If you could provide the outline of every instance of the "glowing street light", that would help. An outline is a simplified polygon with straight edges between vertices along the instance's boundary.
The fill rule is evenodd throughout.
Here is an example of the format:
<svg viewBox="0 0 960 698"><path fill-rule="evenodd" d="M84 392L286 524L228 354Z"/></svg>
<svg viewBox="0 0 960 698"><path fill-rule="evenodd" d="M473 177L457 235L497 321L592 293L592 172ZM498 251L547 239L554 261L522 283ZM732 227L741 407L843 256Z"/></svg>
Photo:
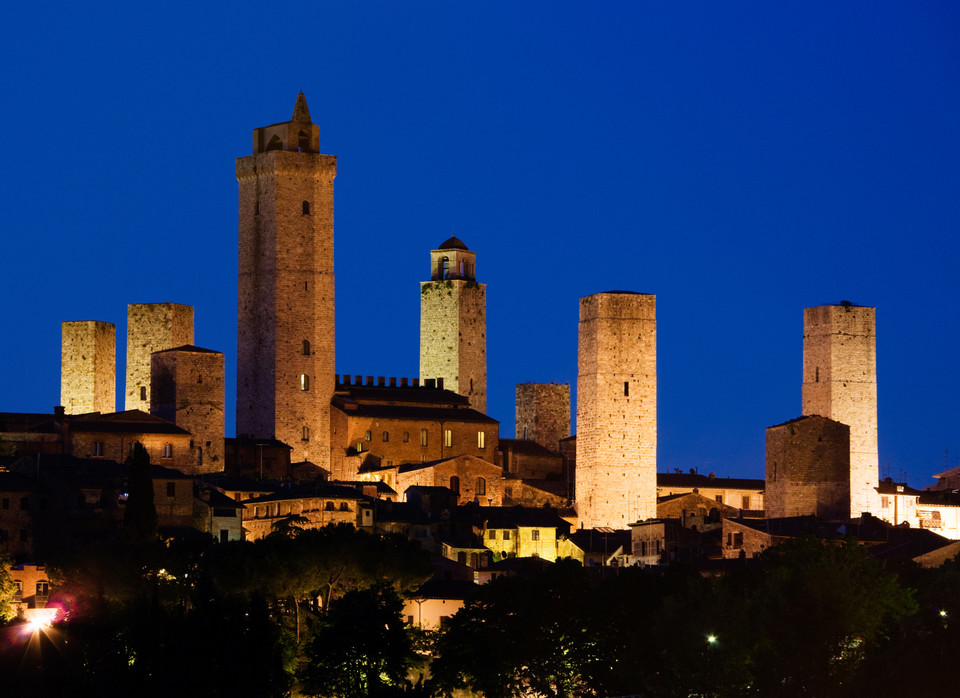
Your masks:
<svg viewBox="0 0 960 698"><path fill-rule="evenodd" d="M709 634L706 638L707 643L711 646L715 645L717 641L717 636L713 634Z"/></svg>

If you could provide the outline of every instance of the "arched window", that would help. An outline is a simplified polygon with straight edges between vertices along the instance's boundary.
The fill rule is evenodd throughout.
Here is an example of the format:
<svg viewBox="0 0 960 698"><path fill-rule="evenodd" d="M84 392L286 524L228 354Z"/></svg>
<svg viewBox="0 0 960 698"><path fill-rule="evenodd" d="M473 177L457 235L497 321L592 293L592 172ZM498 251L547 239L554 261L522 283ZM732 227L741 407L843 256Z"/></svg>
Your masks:
<svg viewBox="0 0 960 698"><path fill-rule="evenodd" d="M302 440L304 441L308 441L310 436L310 431L308 426L303 426L302 429Z"/></svg>
<svg viewBox="0 0 960 698"><path fill-rule="evenodd" d="M267 147L267 151L282 149L282 142L280 138L275 134L268 143Z"/></svg>
<svg viewBox="0 0 960 698"><path fill-rule="evenodd" d="M383 433L382 431L382 441L384 442L388 442L389 440L389 433L388 431L384 431Z"/></svg>
<svg viewBox="0 0 960 698"><path fill-rule="evenodd" d="M475 492L477 496L486 496L486 480L482 477L478 477L476 481L476 487Z"/></svg>
<svg viewBox="0 0 960 698"><path fill-rule="evenodd" d="M458 494L459 494L460 490L460 480L458 476L451 476L449 486L451 490Z"/></svg>
<svg viewBox="0 0 960 698"><path fill-rule="evenodd" d="M161 456L163 458L168 459L172 458L173 452L173 447L171 443L167 442L162 445Z"/></svg>
<svg viewBox="0 0 960 698"><path fill-rule="evenodd" d="M402 439L404 443L408 443L409 441L409 434L408 430L403 432L403 437Z"/></svg>
<svg viewBox="0 0 960 698"><path fill-rule="evenodd" d="M441 261L441 279L445 280L448 278L449 268L449 261L448 257L443 257Z"/></svg>
<svg viewBox="0 0 960 698"><path fill-rule="evenodd" d="M335 506L333 502L332 501L328 501L325 506L325 510L330 511L335 511Z"/></svg>
<svg viewBox="0 0 960 698"><path fill-rule="evenodd" d="M303 201L302 204L302 214L305 215L310 215L310 203L307 201Z"/></svg>
<svg viewBox="0 0 960 698"><path fill-rule="evenodd" d="M304 339L302 343L302 355L309 356L311 352L309 339Z"/></svg>
<svg viewBox="0 0 960 698"><path fill-rule="evenodd" d="M309 135L305 131L301 130L298 137L298 152L308 152L309 148Z"/></svg>
<svg viewBox="0 0 960 698"><path fill-rule="evenodd" d="M343 511L351 511L347 502L341 502L340 506L340 510Z"/></svg>

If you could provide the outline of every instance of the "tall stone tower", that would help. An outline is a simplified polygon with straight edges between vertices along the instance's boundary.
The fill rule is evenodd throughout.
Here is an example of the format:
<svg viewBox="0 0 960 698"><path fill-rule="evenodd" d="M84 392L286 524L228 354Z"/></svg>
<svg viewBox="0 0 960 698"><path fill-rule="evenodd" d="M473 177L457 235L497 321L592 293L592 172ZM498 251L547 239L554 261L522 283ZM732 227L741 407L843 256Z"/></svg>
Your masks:
<svg viewBox="0 0 960 698"><path fill-rule="evenodd" d="M177 346L194 344L194 307L175 303L128 304L125 410L137 409L146 412L150 411L151 354L156 351L166 350Z"/></svg>
<svg viewBox="0 0 960 698"><path fill-rule="evenodd" d="M802 415L820 415L850 426L850 517L858 517L861 513L875 511L879 471L876 360L875 308L853 305L847 301L840 304L806 308L804 314Z"/></svg>
<svg viewBox="0 0 960 698"><path fill-rule="evenodd" d="M114 323L95 321L69 321L62 323L61 382L61 403L67 414L80 414L92 412L113 413L116 409L116 332Z"/></svg>
<svg viewBox="0 0 960 698"><path fill-rule="evenodd" d="M580 300L578 363L575 498L580 525L586 528L608 527L625 530L630 523L656 517L657 381L656 356L656 296L620 291L613 291L588 296Z"/></svg>
<svg viewBox="0 0 960 698"><path fill-rule="evenodd" d="M276 438L292 448L291 458L294 462L308 460L329 470L330 456L330 405L335 385L334 296L334 182L337 157L319 153L319 126L312 123L304 94L298 94L292 120L253 130L253 154L236 160L236 174L239 184L239 248L237 434L260 438Z"/></svg>
<svg viewBox="0 0 960 698"><path fill-rule="evenodd" d="M151 413L172 422L191 433L190 467L184 471L194 474L224 471L225 391L224 355L219 352L188 345L152 353L151 359Z"/></svg>
<svg viewBox="0 0 960 698"><path fill-rule="evenodd" d="M431 252L431 281L421 282L420 379L443 378L445 388L468 398L473 409L486 413L486 319L485 284L476 283L475 262L476 254L468 249L465 244L454 236Z"/></svg>
<svg viewBox="0 0 960 698"><path fill-rule="evenodd" d="M570 384L553 384L525 383L516 385L516 438L531 440L552 451L559 452L559 441L570 436Z"/></svg>

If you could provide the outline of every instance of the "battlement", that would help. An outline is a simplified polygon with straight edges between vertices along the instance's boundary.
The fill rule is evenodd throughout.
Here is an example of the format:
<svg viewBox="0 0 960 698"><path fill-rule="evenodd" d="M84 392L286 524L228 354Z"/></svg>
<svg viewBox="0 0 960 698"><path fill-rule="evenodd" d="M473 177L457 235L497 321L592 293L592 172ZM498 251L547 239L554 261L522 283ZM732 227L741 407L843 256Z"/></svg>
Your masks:
<svg viewBox="0 0 960 698"><path fill-rule="evenodd" d="M399 377L372 376L337 374L335 378L336 388L355 387L369 387L410 388L436 390L444 390L444 381L442 377L426 379L422 381L418 378Z"/></svg>

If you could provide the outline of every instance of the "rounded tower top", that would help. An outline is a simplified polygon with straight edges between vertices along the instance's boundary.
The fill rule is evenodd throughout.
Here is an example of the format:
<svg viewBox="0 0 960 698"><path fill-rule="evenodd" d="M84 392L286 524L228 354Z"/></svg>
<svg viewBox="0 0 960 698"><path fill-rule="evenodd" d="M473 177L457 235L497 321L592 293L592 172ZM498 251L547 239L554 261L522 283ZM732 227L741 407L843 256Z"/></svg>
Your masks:
<svg viewBox="0 0 960 698"><path fill-rule="evenodd" d="M442 250L456 249L468 251L469 248L460 240L454 235L440 245L437 249Z"/></svg>

